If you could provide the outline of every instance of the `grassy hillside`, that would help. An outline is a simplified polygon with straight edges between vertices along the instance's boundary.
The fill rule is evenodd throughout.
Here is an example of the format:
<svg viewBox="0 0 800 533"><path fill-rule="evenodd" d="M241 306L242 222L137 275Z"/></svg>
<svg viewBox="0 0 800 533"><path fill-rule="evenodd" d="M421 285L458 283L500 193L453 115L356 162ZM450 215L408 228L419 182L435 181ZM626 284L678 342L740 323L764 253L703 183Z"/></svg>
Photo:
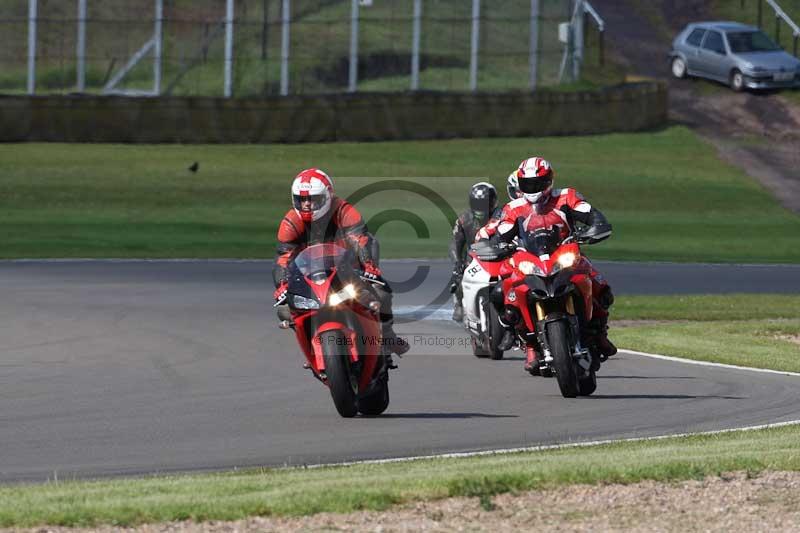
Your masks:
<svg viewBox="0 0 800 533"><path fill-rule="evenodd" d="M553 161L559 186L574 186L608 215L615 227L613 239L591 248L590 256L603 259L747 262L800 262L796 236L800 231L800 217L780 208L769 194L738 170L719 161L713 149L686 129L678 127L655 133L563 138L492 139L419 142L357 143L251 146L0 144L0 257L272 257L277 224L289 206L289 183L298 170L314 165L327 169L336 179L337 191L345 197L366 185L390 188L357 203L372 226L388 220L378 231L384 257L444 257L452 228L446 212L463 210L470 184L488 178L503 192L505 176L521 159L535 152ZM424 222L421 235L400 219L396 210L409 211ZM405 191L383 180L394 177L415 184L416 191ZM437 205L420 185L442 196L444 207ZM185 169L194 161L201 162L196 175Z"/></svg>
<svg viewBox="0 0 800 533"><path fill-rule="evenodd" d="M169 0L165 2L164 47L164 87L179 95L220 95L223 89L224 33L221 23L225 3L215 0ZM350 0L292 0L290 88L294 92L312 93L344 90L347 86L350 30ZM359 70L362 90L406 90L409 86L413 0L377 1L361 10ZM469 86L471 3L463 0L426 0L423 11L421 49L421 89L466 90ZM530 0L504 0L501 8L484 2L480 36L479 87L484 90L520 89L528 87L529 69ZM236 0L235 76L235 94L242 96L278 93L280 81L281 32L280 0ZM87 82L91 91L99 89L152 34L153 9L150 2L130 2L126 0L89 1ZM71 91L75 86L76 7L73 1L40 0L38 87L44 91ZM0 27L0 91L25 90L27 41L27 0L7 0L0 5ZM557 39L557 24L566 19L566 0L541 0L539 79L542 85L556 84L563 48ZM593 83L616 82L623 76L614 68L599 69L596 50L587 54L586 82ZM124 86L147 90L152 84L152 64L146 60L130 73ZM591 32L587 40L588 47L597 47L597 36Z"/></svg>

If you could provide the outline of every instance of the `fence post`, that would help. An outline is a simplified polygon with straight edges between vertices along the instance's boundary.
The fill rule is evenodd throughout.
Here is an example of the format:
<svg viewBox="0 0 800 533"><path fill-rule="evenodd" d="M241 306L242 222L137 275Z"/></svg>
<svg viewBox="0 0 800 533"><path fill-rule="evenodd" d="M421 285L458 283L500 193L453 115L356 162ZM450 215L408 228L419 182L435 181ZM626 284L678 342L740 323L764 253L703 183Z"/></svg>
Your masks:
<svg viewBox="0 0 800 533"><path fill-rule="evenodd" d="M572 71L572 78L574 82L579 81L583 57L584 41L584 22L585 14L583 0L576 0L573 26L574 40Z"/></svg>
<svg viewBox="0 0 800 533"><path fill-rule="evenodd" d="M477 91L478 57L480 22L480 0L473 0L472 7L472 21L471 44L470 69L470 91Z"/></svg>
<svg viewBox="0 0 800 533"><path fill-rule="evenodd" d="M529 66L530 70L529 79L529 87L532 92L536 90L538 75L538 29L539 7L539 0L531 0L530 19L530 32L529 55Z"/></svg>
<svg viewBox="0 0 800 533"><path fill-rule="evenodd" d="M775 22L775 36L777 44L780 45L780 18L776 13Z"/></svg>
<svg viewBox="0 0 800 533"><path fill-rule="evenodd" d="M267 56L268 35L268 0L262 0L262 23L261 46L261 61L266 60Z"/></svg>
<svg viewBox="0 0 800 533"><path fill-rule="evenodd" d="M227 0L226 6L225 29L225 43L224 76L224 97L229 99L232 95L233 54L234 10L234 0Z"/></svg>
<svg viewBox="0 0 800 533"><path fill-rule="evenodd" d="M414 91L418 90L419 86L420 54L421 26L422 0L414 0L413 9L412 53L411 60L411 78L410 89Z"/></svg>
<svg viewBox="0 0 800 533"><path fill-rule="evenodd" d="M762 28L763 15L762 14L763 9L762 2L764 0L756 0L757 8L757 24L759 28Z"/></svg>
<svg viewBox="0 0 800 533"><path fill-rule="evenodd" d="M359 25L359 0L351 0L351 21L350 44L349 67L349 73L348 92L355 92L357 89L358 73L358 47Z"/></svg>
<svg viewBox="0 0 800 533"><path fill-rule="evenodd" d="M78 0L78 9L77 48L76 52L77 56L77 62L76 83L78 92L84 92L85 88L85 63L86 29L86 25L87 9L86 0Z"/></svg>
<svg viewBox="0 0 800 533"><path fill-rule="evenodd" d="M280 94L287 97L289 89L289 65L290 43L290 8L291 0L283 0L282 5L282 25L281 48L281 85Z"/></svg>
<svg viewBox="0 0 800 533"><path fill-rule="evenodd" d="M154 92L156 96L161 94L162 55L162 39L163 9L163 0L155 0L155 9L156 13L155 17L154 54Z"/></svg>
<svg viewBox="0 0 800 533"><path fill-rule="evenodd" d="M36 60L36 41L37 19L37 0L29 0L28 29L28 66L27 91L29 95L35 94Z"/></svg>

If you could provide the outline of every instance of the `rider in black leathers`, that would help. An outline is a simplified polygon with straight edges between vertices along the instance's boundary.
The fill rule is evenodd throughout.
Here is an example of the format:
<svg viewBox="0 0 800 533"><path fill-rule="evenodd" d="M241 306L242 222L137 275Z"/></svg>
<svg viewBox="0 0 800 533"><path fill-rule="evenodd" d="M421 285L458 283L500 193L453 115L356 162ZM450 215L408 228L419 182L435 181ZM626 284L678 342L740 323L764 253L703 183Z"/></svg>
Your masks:
<svg viewBox="0 0 800 533"><path fill-rule="evenodd" d="M501 209L497 205L497 193L495 187L486 182L480 182L472 186L469 195L469 201L470 207L459 216L453 229L453 236L449 249L449 256L453 264L453 271L450 283L450 292L454 294L454 307L452 319L460 323L463 319L461 279L467 263L469 246L474 242L477 231L491 220L501 216Z"/></svg>

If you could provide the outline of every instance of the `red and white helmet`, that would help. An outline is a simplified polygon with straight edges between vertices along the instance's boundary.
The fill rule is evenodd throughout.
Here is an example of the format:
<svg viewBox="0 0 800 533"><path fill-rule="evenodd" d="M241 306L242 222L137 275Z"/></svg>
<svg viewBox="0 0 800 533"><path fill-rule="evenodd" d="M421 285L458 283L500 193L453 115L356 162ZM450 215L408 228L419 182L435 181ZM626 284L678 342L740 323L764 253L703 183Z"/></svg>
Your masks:
<svg viewBox="0 0 800 533"><path fill-rule="evenodd" d="M529 203L536 203L545 201L549 198L553 182L553 171L549 162L540 157L531 157L521 162L516 174L520 193Z"/></svg>
<svg viewBox="0 0 800 533"><path fill-rule="evenodd" d="M304 222L316 221L325 215L330 209L332 200L333 180L322 170L315 168L311 168L302 171L295 178L292 184L292 198L294 208Z"/></svg>
<svg viewBox="0 0 800 533"><path fill-rule="evenodd" d="M517 175L517 171L516 170L510 174L507 179L507 193L511 201L515 200L521 197L521 193L520 193Z"/></svg>

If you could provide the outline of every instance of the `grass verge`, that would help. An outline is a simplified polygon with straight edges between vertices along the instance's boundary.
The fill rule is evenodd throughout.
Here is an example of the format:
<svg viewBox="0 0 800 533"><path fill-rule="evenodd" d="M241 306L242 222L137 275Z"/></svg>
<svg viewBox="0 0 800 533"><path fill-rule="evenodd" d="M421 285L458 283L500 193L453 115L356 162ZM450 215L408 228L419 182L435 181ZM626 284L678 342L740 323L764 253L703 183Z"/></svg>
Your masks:
<svg viewBox="0 0 800 533"><path fill-rule="evenodd" d="M670 481L700 478L732 471L746 471L752 475L765 470L800 470L800 426L791 426L764 430L641 442L631 442L589 447L461 459L422 460L404 463L323 468L311 470L293 469L84 482L68 482L0 487L0 527L30 527L42 525L87 526L110 524L121 526L180 520L233 520L249 516L301 515L327 511L344 512L366 509L384 509L396 503L454 496L484 497L500 493L538 489L578 483L633 483L644 480Z"/></svg>
<svg viewBox="0 0 800 533"><path fill-rule="evenodd" d="M457 212L465 208L469 185L479 180L490 179L502 193L507 172L533 151L551 160L556 170L557 186L574 186L609 216L616 230L612 239L591 249L593 259L729 262L800 262L795 236L800 232L800 217L781 208L766 191L738 170L719 161L713 148L682 126L658 132L559 138L451 140L447 141L247 146L0 144L0 257L272 257L278 223L289 206L289 183L298 170L316 165L331 172L343 197L363 186L398 177L421 184L440 194L447 205ZM384 257L444 257L451 234L451 223L429 199L418 194L397 195L391 191L358 204L368 221L388 208L408 210L419 217L428 231L420 235L407 223L395 218L377 229ZM195 160L201 164L197 174L186 170ZM764 246L764 236L769 234L769 246ZM729 215L734 205L738 216Z"/></svg>
<svg viewBox="0 0 800 533"><path fill-rule="evenodd" d="M619 320L654 320L658 322L613 329L611 335L618 346L635 350L700 360L783 371L800 372L800 295L785 295L750 294L746 295L703 296L656 296L620 297L612 310L612 318Z"/></svg>

